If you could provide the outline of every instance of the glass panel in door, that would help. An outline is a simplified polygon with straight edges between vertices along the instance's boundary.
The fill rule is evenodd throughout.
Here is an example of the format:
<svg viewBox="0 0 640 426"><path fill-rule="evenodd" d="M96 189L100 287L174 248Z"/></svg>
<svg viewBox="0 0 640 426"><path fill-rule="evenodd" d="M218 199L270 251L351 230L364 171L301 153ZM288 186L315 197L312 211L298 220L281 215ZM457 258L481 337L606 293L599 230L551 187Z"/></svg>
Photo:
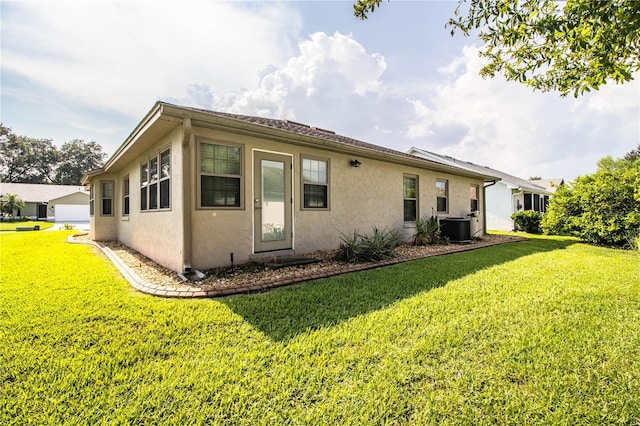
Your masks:
<svg viewBox="0 0 640 426"><path fill-rule="evenodd" d="M284 162L268 160L262 160L262 198L261 237L263 241L283 240L285 228L285 185Z"/></svg>

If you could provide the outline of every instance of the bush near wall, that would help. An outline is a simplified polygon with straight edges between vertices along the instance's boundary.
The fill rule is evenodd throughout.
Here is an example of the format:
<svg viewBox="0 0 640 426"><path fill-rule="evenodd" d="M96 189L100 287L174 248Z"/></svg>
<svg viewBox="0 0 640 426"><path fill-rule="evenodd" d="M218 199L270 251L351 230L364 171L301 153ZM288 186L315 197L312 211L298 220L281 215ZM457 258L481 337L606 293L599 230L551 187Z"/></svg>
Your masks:
<svg viewBox="0 0 640 426"><path fill-rule="evenodd" d="M513 214L511 217L514 221L515 226L517 230L521 230L529 233L538 234L542 232L540 226L542 218L542 215L538 212L531 210L525 210Z"/></svg>

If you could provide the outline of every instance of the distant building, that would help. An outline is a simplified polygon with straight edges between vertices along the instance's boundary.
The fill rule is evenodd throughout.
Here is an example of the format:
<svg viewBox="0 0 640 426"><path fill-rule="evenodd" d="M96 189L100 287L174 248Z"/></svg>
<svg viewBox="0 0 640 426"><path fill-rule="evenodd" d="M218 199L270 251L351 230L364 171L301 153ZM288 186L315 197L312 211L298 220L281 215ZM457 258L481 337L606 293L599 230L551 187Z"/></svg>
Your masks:
<svg viewBox="0 0 640 426"><path fill-rule="evenodd" d="M0 183L0 195L11 194L17 194L25 203L25 207L17 212L16 216L25 217L35 220L43 220L59 222L89 222L89 193L82 186L11 183Z"/></svg>
<svg viewBox="0 0 640 426"><path fill-rule="evenodd" d="M511 215L519 211L532 210L544 213L549 203L550 198L558 186L565 183L562 178L531 181L514 176L495 169L427 151L419 148L414 147L409 150L410 154L442 163L447 165L461 167L475 172L498 177L499 179L492 183L485 183L484 188L486 200L485 204L486 208L485 216L486 220L485 226L486 230L498 230L509 231L514 229L514 224Z"/></svg>

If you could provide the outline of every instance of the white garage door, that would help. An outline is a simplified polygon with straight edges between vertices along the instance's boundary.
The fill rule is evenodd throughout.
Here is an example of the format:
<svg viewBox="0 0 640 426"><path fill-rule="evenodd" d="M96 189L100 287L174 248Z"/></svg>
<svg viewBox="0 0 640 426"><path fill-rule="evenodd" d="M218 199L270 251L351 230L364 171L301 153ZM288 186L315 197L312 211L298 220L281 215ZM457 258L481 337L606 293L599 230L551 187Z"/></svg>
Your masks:
<svg viewBox="0 0 640 426"><path fill-rule="evenodd" d="M89 222L89 205L68 205L60 204L55 206L55 222Z"/></svg>

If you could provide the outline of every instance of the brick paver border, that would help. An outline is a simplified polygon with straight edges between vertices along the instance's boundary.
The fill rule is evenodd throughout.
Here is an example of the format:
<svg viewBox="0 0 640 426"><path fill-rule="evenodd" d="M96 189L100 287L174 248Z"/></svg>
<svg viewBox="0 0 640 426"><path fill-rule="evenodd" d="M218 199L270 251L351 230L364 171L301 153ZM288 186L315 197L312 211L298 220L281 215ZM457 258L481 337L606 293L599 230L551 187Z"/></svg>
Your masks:
<svg viewBox="0 0 640 426"><path fill-rule="evenodd" d="M205 298L225 296L236 294L258 292L270 289L299 283L312 280L326 278L342 274L378 268L430 257L468 251L491 246L508 243L526 241L525 237L512 237L507 241L481 242L470 245L450 245L444 250L439 252L391 259L384 261L350 265L340 269L317 273L301 273L292 277L263 279L255 282L226 288L206 289L195 286L191 286L186 283L179 287L171 287L153 284L143 279L117 256L113 251L103 244L97 241L77 240L73 237L87 234L76 234L68 237L68 243L93 245L101 250L116 267L127 281L138 291L155 296L171 298Z"/></svg>

